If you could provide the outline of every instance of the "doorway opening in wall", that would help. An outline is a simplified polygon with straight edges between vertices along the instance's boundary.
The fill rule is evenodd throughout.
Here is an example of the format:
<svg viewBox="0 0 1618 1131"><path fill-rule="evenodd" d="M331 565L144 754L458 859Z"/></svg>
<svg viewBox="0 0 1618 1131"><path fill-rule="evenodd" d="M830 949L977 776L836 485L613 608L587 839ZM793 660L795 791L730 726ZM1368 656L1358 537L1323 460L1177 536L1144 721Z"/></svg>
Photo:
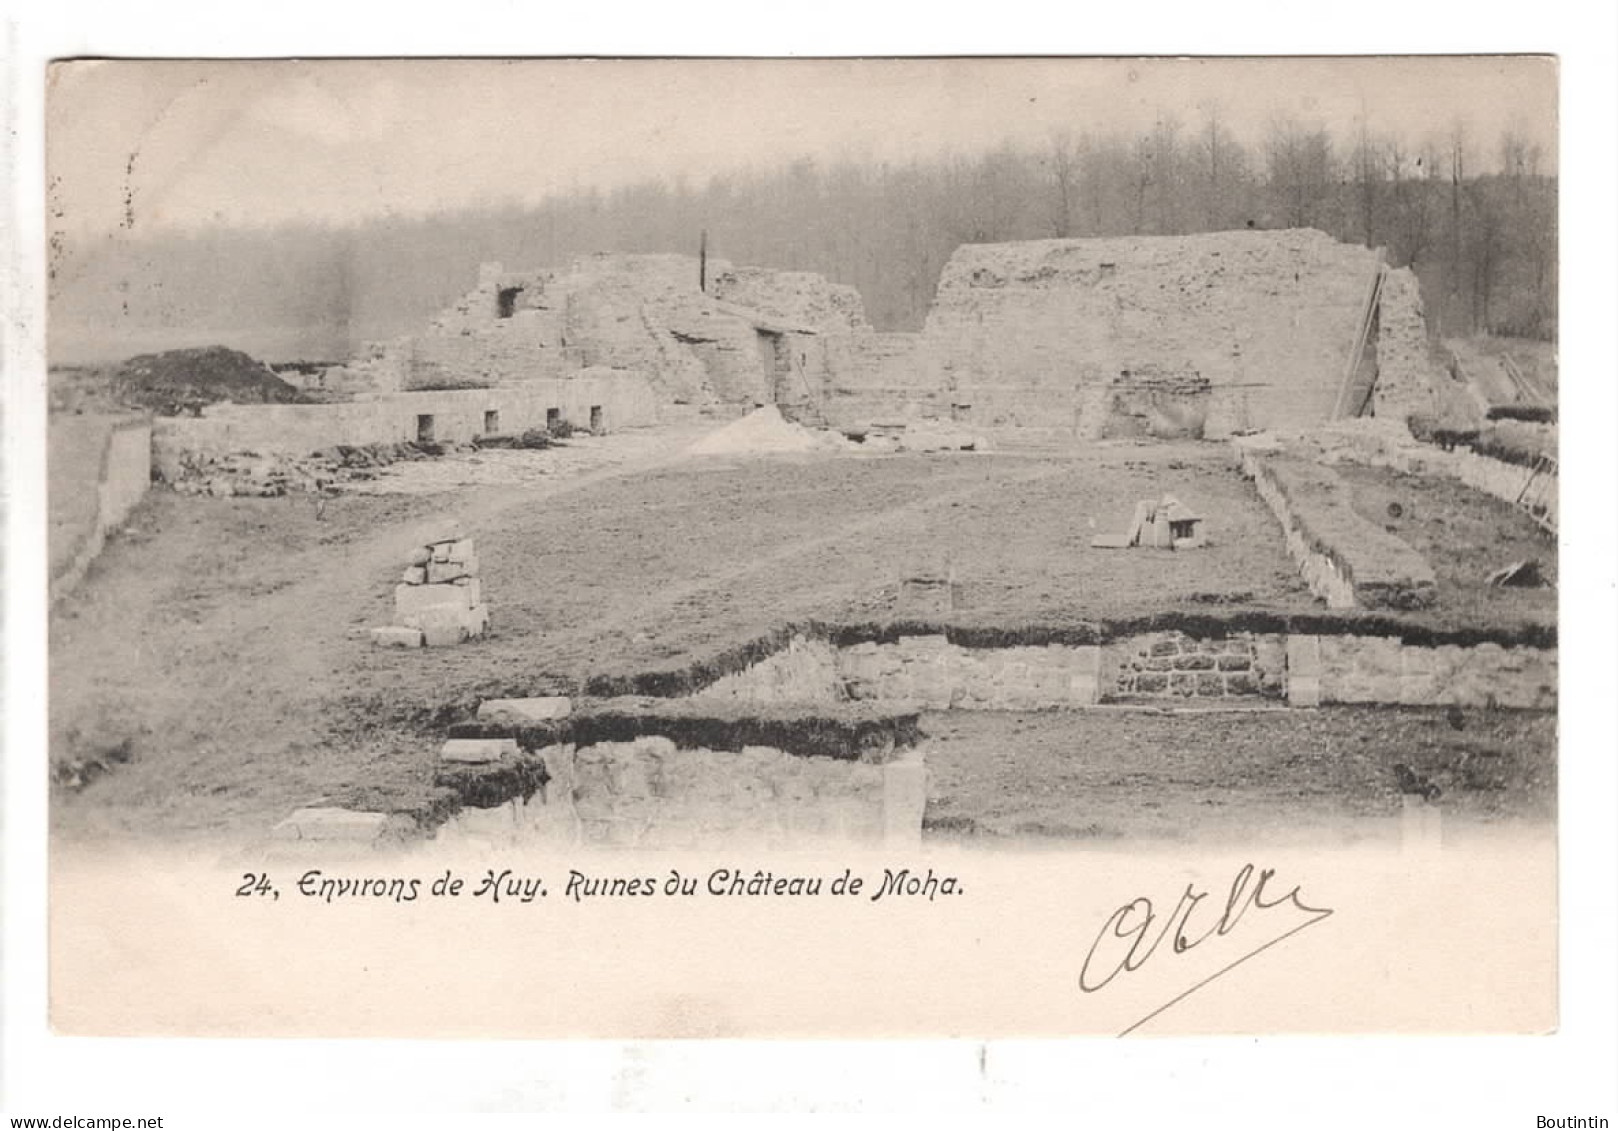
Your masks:
<svg viewBox="0 0 1618 1131"><path fill-rule="evenodd" d="M561 413L559 408L548 408L546 414L546 423L547 429L554 430L561 422Z"/></svg>
<svg viewBox="0 0 1618 1131"><path fill-rule="evenodd" d="M589 412L589 427L591 432L597 434L601 433L604 429L604 415L602 406L595 405L590 407Z"/></svg>
<svg viewBox="0 0 1618 1131"><path fill-rule="evenodd" d="M419 414L416 419L416 442L433 442L435 437L435 420L432 414Z"/></svg>
<svg viewBox="0 0 1618 1131"><path fill-rule="evenodd" d="M486 434L495 434L499 432L499 424L500 422L498 410L486 410L483 415L483 432Z"/></svg>
<svg viewBox="0 0 1618 1131"><path fill-rule="evenodd" d="M516 308L516 301L523 288L519 287L499 288L497 295L497 317L501 319L508 319L512 317Z"/></svg>

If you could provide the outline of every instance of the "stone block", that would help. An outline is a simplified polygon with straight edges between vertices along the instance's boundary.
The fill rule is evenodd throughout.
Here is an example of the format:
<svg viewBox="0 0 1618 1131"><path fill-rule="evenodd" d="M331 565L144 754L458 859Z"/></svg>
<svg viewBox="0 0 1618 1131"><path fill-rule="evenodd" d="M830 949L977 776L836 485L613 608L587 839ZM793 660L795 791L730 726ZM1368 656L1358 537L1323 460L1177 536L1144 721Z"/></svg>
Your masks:
<svg viewBox="0 0 1618 1131"><path fill-rule="evenodd" d="M1090 544L1091 548L1114 549L1128 548L1134 544L1130 534L1100 534L1092 537Z"/></svg>
<svg viewBox="0 0 1618 1131"><path fill-rule="evenodd" d="M452 543L440 543L435 545L431 548L432 552L431 563L444 563L448 562L449 547Z"/></svg>
<svg viewBox="0 0 1618 1131"><path fill-rule="evenodd" d="M372 843L382 836L388 820L388 814L355 811L336 807L300 808L273 827L272 835L279 839L309 840L360 843Z"/></svg>
<svg viewBox="0 0 1618 1131"><path fill-rule="evenodd" d="M412 566L404 570L401 576L402 582L407 585L418 586L427 583L427 569L419 566Z"/></svg>
<svg viewBox="0 0 1618 1131"><path fill-rule="evenodd" d="M387 626L370 629L370 637L373 645L385 647L419 648L423 646L423 634L419 628L400 626Z"/></svg>
<svg viewBox="0 0 1618 1131"><path fill-rule="evenodd" d="M417 547L408 555L407 564L411 566L424 566L432 559L432 552L430 548L424 547Z"/></svg>
<svg viewBox="0 0 1618 1131"><path fill-rule="evenodd" d="M1321 651L1321 640L1319 636L1303 634L1289 634L1286 639L1286 667L1289 678L1296 676L1310 676L1318 678L1322 672Z"/></svg>
<svg viewBox="0 0 1618 1131"><path fill-rule="evenodd" d="M564 718L571 714L571 699L564 696L540 697L484 700L479 706L477 716L480 720L511 718L532 721Z"/></svg>
<svg viewBox="0 0 1618 1131"><path fill-rule="evenodd" d="M461 832L466 835L476 837L503 837L513 835L518 829L519 805L514 799L498 806L486 808L467 806L457 812L455 822Z"/></svg>
<svg viewBox="0 0 1618 1131"><path fill-rule="evenodd" d="M475 541L470 538L464 538L449 545L444 561L451 562L476 562Z"/></svg>
<svg viewBox="0 0 1618 1131"><path fill-rule="evenodd" d="M488 605L480 603L467 611L465 623L469 637L481 637L487 633L491 619Z"/></svg>
<svg viewBox="0 0 1618 1131"><path fill-rule="evenodd" d="M1162 693L1168 690L1169 678L1167 674L1158 672L1143 672L1138 678L1136 684L1138 691L1144 694Z"/></svg>
<svg viewBox="0 0 1618 1131"><path fill-rule="evenodd" d="M1399 703L1406 705L1424 705L1432 703L1437 691L1437 669L1435 651L1430 648L1407 646L1401 650L1401 666L1399 676Z"/></svg>
<svg viewBox="0 0 1618 1131"><path fill-rule="evenodd" d="M466 576L453 580L453 584L466 590L469 607L475 607L482 603L481 586L481 579L474 577Z"/></svg>
<svg viewBox="0 0 1618 1131"><path fill-rule="evenodd" d="M1232 654L1219 657L1217 661L1218 670L1228 672L1246 672L1252 667L1252 658L1248 655Z"/></svg>
<svg viewBox="0 0 1618 1131"><path fill-rule="evenodd" d="M1218 697L1224 695L1224 678L1215 672L1202 672L1197 675L1196 689L1198 696L1209 697Z"/></svg>
<svg viewBox="0 0 1618 1131"><path fill-rule="evenodd" d="M1205 654L1194 654L1180 657L1175 664L1176 669L1187 671L1210 671L1214 669L1216 664L1216 658Z"/></svg>
<svg viewBox="0 0 1618 1131"><path fill-rule="evenodd" d="M462 643L469 635L468 610L449 606L437 606L411 613L407 620L422 631L424 646L429 647L453 646Z"/></svg>
<svg viewBox="0 0 1618 1131"><path fill-rule="evenodd" d="M440 749L440 759L446 762L483 764L500 761L507 758L514 759L519 756L520 750L515 739L505 738L465 738L447 740Z"/></svg>
<svg viewBox="0 0 1618 1131"><path fill-rule="evenodd" d="M472 604L466 587L446 584L440 585L400 585L395 588L395 611L405 624L412 623L404 618L428 609L443 607L466 609Z"/></svg>
<svg viewBox="0 0 1618 1131"><path fill-rule="evenodd" d="M1236 672L1227 676L1225 682L1227 695L1255 695L1260 693L1261 689L1259 682L1249 672Z"/></svg>

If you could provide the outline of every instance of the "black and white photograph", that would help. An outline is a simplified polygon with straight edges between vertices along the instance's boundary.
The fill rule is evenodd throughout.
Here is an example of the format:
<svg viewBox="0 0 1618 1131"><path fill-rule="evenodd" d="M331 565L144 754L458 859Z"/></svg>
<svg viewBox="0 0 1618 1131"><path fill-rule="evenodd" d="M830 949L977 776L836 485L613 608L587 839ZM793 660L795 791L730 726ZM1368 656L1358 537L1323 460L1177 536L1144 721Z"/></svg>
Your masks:
<svg viewBox="0 0 1618 1131"><path fill-rule="evenodd" d="M1559 60L1531 54L1302 57L64 59L49 66L44 104L46 546L50 1026L65 1036L709 1039L1553 1033L1557 1027L1562 566Z"/></svg>

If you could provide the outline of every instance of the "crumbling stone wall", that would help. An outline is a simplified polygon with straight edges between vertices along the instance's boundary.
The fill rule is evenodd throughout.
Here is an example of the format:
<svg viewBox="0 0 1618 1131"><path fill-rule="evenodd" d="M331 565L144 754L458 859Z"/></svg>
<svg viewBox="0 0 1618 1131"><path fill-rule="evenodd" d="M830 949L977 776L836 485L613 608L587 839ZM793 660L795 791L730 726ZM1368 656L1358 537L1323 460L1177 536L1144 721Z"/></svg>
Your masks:
<svg viewBox="0 0 1618 1131"><path fill-rule="evenodd" d="M854 365L862 338L871 336L858 293L812 274L736 267L721 259L709 260L708 292L701 290L698 260L684 255L599 254L579 258L564 270L515 272L486 263L475 286L436 318L426 333L388 344L382 353L408 390L486 387L550 379L579 366L635 370L648 376L660 401L677 403L786 404L812 416L835 374ZM367 362L381 376L382 360Z"/></svg>
<svg viewBox="0 0 1618 1131"><path fill-rule="evenodd" d="M962 246L946 265L924 332L928 350L939 360L949 399L973 405L983 422L1076 428L1084 435L1100 431L1087 414L1110 409L1085 392L1150 368L1200 376L1212 387L1208 434L1226 429L1301 426L1329 419L1377 260L1371 250L1337 242L1318 230L1238 231L1185 236L1043 241ZM1396 281L1392 297L1396 307L1403 293Z"/></svg>
<svg viewBox="0 0 1618 1131"><path fill-rule="evenodd" d="M645 847L693 847L704 844L748 842L787 846L812 839L879 840L883 830L883 766L873 764L788 754L774 748L750 746L736 752L678 748L668 739L651 735L629 742L605 742L575 750L570 770L572 803L585 844Z"/></svg>
<svg viewBox="0 0 1618 1131"><path fill-rule="evenodd" d="M1434 387L1440 376L1432 364L1417 278L1408 267L1388 272L1382 284L1375 344L1377 379L1373 390L1371 410L1374 415L1402 421L1414 414L1429 414L1436 410Z"/></svg>
<svg viewBox="0 0 1618 1131"><path fill-rule="evenodd" d="M1556 650L1485 642L1475 645L1416 646L1395 637L1356 635L1292 637L1290 684L1296 674L1306 682L1311 703L1374 703L1425 706L1446 705L1542 709L1554 709L1557 703L1558 659ZM1289 685L1289 699L1297 699Z"/></svg>
<svg viewBox="0 0 1618 1131"><path fill-rule="evenodd" d="M485 412L498 412L501 432L545 427L549 409L559 409L564 418L585 423L592 406L602 406L610 428L655 424L661 408L646 379L636 374L613 370L583 371L561 380L537 381L514 387L403 393L361 401L305 405L217 405L206 408L201 417L163 417L153 421L152 454L154 467L167 479L182 474L187 456L215 457L243 451L300 455L341 445L389 444L417 440L419 417L432 416L434 440L464 443L485 432Z"/></svg>
<svg viewBox="0 0 1618 1131"><path fill-rule="evenodd" d="M1407 609L1430 607L1438 597L1433 569L1420 554L1401 539L1361 518L1353 509L1346 486L1330 467L1283 455L1262 455L1249 448L1238 448L1242 471L1252 479L1258 492L1274 512L1286 535L1287 547L1312 591L1331 608L1344 609L1353 607Z"/></svg>
<svg viewBox="0 0 1618 1131"><path fill-rule="evenodd" d="M108 537L122 526L151 484L152 424L144 417L119 418L89 415L53 418L50 424L51 492L49 561L51 599L56 600L75 588L103 548Z"/></svg>

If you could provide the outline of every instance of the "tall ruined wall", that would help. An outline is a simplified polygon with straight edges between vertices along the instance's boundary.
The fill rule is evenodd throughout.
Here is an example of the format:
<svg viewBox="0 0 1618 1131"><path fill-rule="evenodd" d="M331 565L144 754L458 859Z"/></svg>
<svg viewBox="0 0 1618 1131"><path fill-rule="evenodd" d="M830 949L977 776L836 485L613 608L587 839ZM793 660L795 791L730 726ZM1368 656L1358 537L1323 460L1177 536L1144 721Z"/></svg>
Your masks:
<svg viewBox="0 0 1618 1131"><path fill-rule="evenodd" d="M1207 427L1212 435L1238 429L1308 425L1329 418L1376 263L1370 249L1338 243L1317 230L1227 232L1178 237L1035 241L961 247L946 265L924 330L925 350L937 359L949 401L972 406L973 418L988 423L1067 427L1099 435L1093 416L1111 411L1110 389L1143 373L1205 379L1211 388Z"/></svg>
<svg viewBox="0 0 1618 1131"><path fill-rule="evenodd" d="M917 418L938 418L951 416L952 403L939 366L921 333L871 333L857 338L852 362L834 371L827 389L828 416L837 424L885 423Z"/></svg>
<svg viewBox="0 0 1618 1131"><path fill-rule="evenodd" d="M476 286L439 315L425 333L388 345L385 356L398 389L481 388L555 378L582 366L632 370L646 375L663 402L761 404L779 400L814 405L833 375L855 364L857 334L870 334L858 293L812 274L735 267L723 260L708 261L709 291L701 290L698 259L682 255L588 255L557 271L508 271L498 264L485 264ZM380 374L384 363L374 360L366 364Z"/></svg>
<svg viewBox="0 0 1618 1131"><path fill-rule="evenodd" d="M1412 415L1429 414L1436 410L1434 384L1438 374L1430 356L1426 327L1416 276L1408 267L1390 272L1383 283L1379 304L1377 333L1375 343L1377 378L1372 401L1373 415L1402 420Z"/></svg>

